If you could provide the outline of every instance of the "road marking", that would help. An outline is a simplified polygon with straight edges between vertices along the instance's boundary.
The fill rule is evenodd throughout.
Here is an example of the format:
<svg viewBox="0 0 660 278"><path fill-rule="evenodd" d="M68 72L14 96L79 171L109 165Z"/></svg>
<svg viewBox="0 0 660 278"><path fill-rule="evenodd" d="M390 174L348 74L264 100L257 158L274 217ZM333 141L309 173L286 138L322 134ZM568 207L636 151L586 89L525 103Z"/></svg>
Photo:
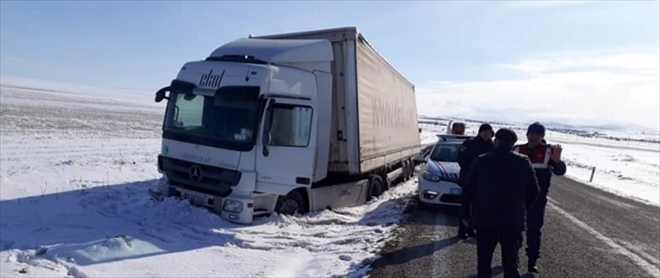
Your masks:
<svg viewBox="0 0 660 278"><path fill-rule="evenodd" d="M555 201L548 197L548 206L558 212L558 213L572 221L576 225L583 229L596 238L602 241L608 245L618 253L627 257L631 259L631 260L645 271L654 277L660 274L660 269L636 254L630 251L623 246L618 244L612 239L600 233L588 225L557 206Z"/></svg>

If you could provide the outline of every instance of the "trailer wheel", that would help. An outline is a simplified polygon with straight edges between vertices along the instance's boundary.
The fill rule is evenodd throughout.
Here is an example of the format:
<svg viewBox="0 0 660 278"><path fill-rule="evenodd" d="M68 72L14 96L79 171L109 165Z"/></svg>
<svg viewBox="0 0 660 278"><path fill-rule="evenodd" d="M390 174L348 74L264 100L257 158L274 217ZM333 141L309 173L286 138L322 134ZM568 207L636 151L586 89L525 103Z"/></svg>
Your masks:
<svg viewBox="0 0 660 278"><path fill-rule="evenodd" d="M303 213L304 209L304 201L302 195L297 191L293 191L284 196L280 196L277 202L275 211L279 214L289 215L293 215L297 213Z"/></svg>
<svg viewBox="0 0 660 278"><path fill-rule="evenodd" d="M410 179L414 178L415 174L415 170L416 166L414 162L415 161L410 160L408 161L409 163L410 168L409 175L410 173L409 179Z"/></svg>
<svg viewBox="0 0 660 278"><path fill-rule="evenodd" d="M382 178L379 176L376 175L372 176L369 182L369 200L378 197L383 194L384 188L384 184Z"/></svg>
<svg viewBox="0 0 660 278"><path fill-rule="evenodd" d="M401 166L402 171L401 178L403 182L407 181L409 179L410 175L410 169L409 160L408 162L407 160L402 162L402 168Z"/></svg>

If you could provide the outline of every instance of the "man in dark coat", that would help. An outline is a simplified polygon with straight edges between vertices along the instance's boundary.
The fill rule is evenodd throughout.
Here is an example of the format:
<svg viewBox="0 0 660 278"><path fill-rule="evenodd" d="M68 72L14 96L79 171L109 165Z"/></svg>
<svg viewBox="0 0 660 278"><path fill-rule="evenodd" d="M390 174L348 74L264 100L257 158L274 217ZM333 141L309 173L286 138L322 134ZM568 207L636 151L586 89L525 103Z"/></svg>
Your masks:
<svg viewBox="0 0 660 278"><path fill-rule="evenodd" d="M512 151L513 146L517 140L516 133L509 129L499 129L495 137L495 148L489 153L479 156L472 165L464 187L461 214L461 220L477 230L477 266L478 277L491 277L491 270L492 256L498 241L501 246L504 277L520 277L518 270L518 251L521 245L522 232L525 228L525 214L535 202L540 191L535 174L529 159Z"/></svg>
<svg viewBox="0 0 660 278"><path fill-rule="evenodd" d="M468 175L471 164L479 155L484 154L492 150L494 145L493 144L492 138L494 134L492 127L488 124L482 124L479 128L477 137L464 141L459 150L458 159L458 163L460 167L459 180L459 186L463 187ZM466 239L469 237L476 237L474 230L464 225L462 221L459 221L458 237L462 239Z"/></svg>
<svg viewBox="0 0 660 278"><path fill-rule="evenodd" d="M539 272L537 265L537 261L540 256L541 238L541 230L544 223L545 208L552 175L564 175L567 170L566 164L561 159L561 155L562 149L560 145L548 145L545 141L544 137L545 133L545 128L542 124L535 122L528 127L527 134L528 143L515 146L514 151L529 158L535 171L536 176L541 192L537 204L527 215L527 232L526 236L527 244L526 252L528 257L528 272Z"/></svg>

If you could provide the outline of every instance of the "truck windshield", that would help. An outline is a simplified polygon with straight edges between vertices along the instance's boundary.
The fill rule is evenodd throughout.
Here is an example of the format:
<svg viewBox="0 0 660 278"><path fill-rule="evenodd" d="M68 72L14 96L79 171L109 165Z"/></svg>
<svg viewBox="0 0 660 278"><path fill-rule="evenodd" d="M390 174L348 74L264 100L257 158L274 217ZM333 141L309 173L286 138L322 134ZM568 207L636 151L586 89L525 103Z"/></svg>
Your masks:
<svg viewBox="0 0 660 278"><path fill-rule="evenodd" d="M208 96L172 91L168 105L163 130L163 138L203 145L240 151L250 151L255 143L255 136L258 125L260 104L258 99L259 93L259 87L225 87L218 90L214 96Z"/></svg>

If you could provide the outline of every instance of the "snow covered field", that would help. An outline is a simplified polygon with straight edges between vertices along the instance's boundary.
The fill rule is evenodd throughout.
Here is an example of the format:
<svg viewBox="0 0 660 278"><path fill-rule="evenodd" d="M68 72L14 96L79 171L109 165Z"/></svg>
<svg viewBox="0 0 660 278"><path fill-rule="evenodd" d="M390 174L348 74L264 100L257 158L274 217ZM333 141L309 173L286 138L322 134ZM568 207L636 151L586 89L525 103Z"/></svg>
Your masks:
<svg viewBox="0 0 660 278"><path fill-rule="evenodd" d="M153 103L153 92L137 92L91 88L3 77L0 92L0 277L142 277L146 276L173 277L193 276L198 277L294 277L363 276L380 249L391 236L403 210L417 188L414 180L394 188L373 202L357 207L318 212L296 217L274 216L259 219L251 226L231 224L202 208L194 207L183 201L169 200L153 202L147 193L159 177L156 169L163 104ZM423 133L421 138L434 140L434 134Z"/></svg>
<svg viewBox="0 0 660 278"><path fill-rule="evenodd" d="M568 166L568 170L566 176L619 195L639 200L649 204L660 206L660 144L656 143L629 141L618 141L600 138L587 138L574 135L551 131L547 131L545 137L549 144L560 144L563 148L562 156ZM609 136L621 138L641 138L658 140L660 136L647 134L643 137L638 134L633 134L629 136L621 132L610 132ZM517 132L520 144L526 142L526 127L492 125L495 130L504 127L512 128ZM441 133L445 132L445 126L423 125L423 128ZM466 134L476 134L479 124L475 123L468 123ZM592 183L589 182L593 166L596 169Z"/></svg>

